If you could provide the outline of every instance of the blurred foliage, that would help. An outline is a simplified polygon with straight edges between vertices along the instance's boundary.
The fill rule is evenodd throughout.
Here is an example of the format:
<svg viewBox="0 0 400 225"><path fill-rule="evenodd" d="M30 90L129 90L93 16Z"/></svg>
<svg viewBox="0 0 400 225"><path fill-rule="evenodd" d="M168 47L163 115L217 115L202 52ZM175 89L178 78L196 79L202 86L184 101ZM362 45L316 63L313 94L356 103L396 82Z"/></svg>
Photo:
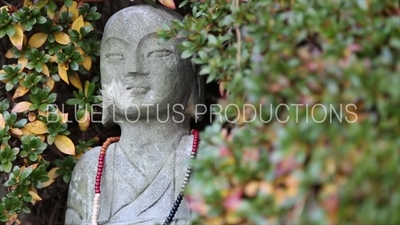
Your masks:
<svg viewBox="0 0 400 225"><path fill-rule="evenodd" d="M400 2L387 0L343 0L329 1L307 0L230 0L207 0L201 1L185 0L179 6L190 5L192 12L182 22L178 21L158 33L163 42L172 37L182 37L188 39L180 45L184 59L193 56L192 61L199 65L208 82L218 81L220 85L222 111L216 106L214 122L202 132L199 158L193 165L196 172L190 182L187 194L191 209L197 213L193 223L219 224L400 224L399 160L400 142Z"/></svg>
<svg viewBox="0 0 400 225"><path fill-rule="evenodd" d="M7 96L1 96L0 109L0 138L1 142L0 157L0 170L6 179L4 184L7 188L5 196L1 196L0 207L0 222L9 224L20 223L18 216L21 212L29 213L32 205L41 200L37 190L47 187L53 183L58 176L62 176L64 182L69 182L76 159L96 143L96 138L83 134L89 127L94 104L98 103L99 99L93 95L100 85L98 76L93 76L90 72L93 62L99 54L100 40L94 22L101 17L96 8L80 1L53 1L43 0L35 1L25 0L17 5L7 5L0 8L0 38L9 38L12 46L4 56L15 63L3 65L3 70L0 71L1 89L5 89ZM72 133L67 124L75 119L79 126L81 139L77 138L72 139L68 136ZM54 150L58 152L59 159L55 160L49 152ZM68 94L64 90L71 90L74 96ZM72 105L69 109L65 104Z"/></svg>

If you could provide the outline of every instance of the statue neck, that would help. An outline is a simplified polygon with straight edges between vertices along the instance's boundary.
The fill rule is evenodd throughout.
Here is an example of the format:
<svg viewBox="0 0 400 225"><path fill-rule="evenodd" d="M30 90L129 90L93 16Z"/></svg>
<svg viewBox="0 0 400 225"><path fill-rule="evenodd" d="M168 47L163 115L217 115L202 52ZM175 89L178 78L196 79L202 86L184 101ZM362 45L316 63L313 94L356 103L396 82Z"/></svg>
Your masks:
<svg viewBox="0 0 400 225"><path fill-rule="evenodd" d="M119 123L121 130L121 138L119 142L119 146L124 153L131 159L137 158L145 155L150 156L157 153L160 157L166 158L174 149L177 149L180 141L185 135L190 135L190 125L188 120L181 123L177 123L173 120L169 120L164 123L162 123L157 120L145 120L140 120L134 123L125 122Z"/></svg>

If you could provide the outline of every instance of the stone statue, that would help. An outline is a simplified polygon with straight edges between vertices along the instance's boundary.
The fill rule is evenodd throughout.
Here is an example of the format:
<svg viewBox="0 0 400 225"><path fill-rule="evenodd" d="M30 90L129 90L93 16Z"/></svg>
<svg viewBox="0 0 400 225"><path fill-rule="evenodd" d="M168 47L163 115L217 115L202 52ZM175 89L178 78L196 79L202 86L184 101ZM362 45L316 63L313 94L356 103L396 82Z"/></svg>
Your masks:
<svg viewBox="0 0 400 225"><path fill-rule="evenodd" d="M103 107L103 123L116 122L121 128L120 141L109 146L106 153L102 178L99 212L97 220L98 224L148 224L163 223L172 207L182 185L192 147L193 137L190 132L189 122L194 115L195 104L202 98L201 83L190 61L181 59L177 46L182 40L172 39L159 45L156 33L164 23L171 24L172 19L183 19L177 14L164 8L147 5L140 5L123 9L112 16L106 25L102 42L100 63L102 84L120 83L124 85L116 93L129 92L131 99L123 104L112 104L108 107ZM94 187L100 147L96 147L84 154L78 162L73 172L69 192L65 224L91 224L91 214L93 206ZM186 202L183 200L171 224L185 224L191 215Z"/></svg>

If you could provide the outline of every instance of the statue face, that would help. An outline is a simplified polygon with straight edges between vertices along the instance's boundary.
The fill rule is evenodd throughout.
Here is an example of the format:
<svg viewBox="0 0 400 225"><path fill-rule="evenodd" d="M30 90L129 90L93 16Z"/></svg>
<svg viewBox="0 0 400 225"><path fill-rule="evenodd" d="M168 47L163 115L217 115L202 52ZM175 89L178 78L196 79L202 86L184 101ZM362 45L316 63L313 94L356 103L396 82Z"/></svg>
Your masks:
<svg viewBox="0 0 400 225"><path fill-rule="evenodd" d="M152 114L157 113L153 110L147 112L148 106L145 104L151 104L158 105L159 112L165 110L173 105L178 103L185 106L192 90L193 79L189 62L180 58L180 53L177 49L180 40L172 39L162 45L158 44L158 40L156 32L160 28L163 23L168 23L175 17L166 11L150 7L128 8L117 13L110 19L106 27L102 43L101 58L100 64L101 68L102 84L110 84L113 79L120 81L131 94L133 99L131 104L136 106L123 113L136 114L135 110L140 110L141 115L145 112ZM149 107L152 109L156 107Z"/></svg>

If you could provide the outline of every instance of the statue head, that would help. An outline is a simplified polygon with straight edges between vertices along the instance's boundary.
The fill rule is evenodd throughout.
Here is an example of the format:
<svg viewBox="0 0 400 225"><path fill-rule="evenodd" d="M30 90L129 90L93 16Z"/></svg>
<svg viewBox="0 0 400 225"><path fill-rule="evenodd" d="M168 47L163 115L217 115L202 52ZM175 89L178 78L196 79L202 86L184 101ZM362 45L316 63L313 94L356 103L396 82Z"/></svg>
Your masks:
<svg viewBox="0 0 400 225"><path fill-rule="evenodd" d="M116 81L123 85L116 93L129 92L132 100L124 103L132 105L125 105L124 111L112 105L107 108L103 107L103 123L107 123L115 115L133 117L148 116L153 117L157 113L162 113L178 104L184 107L177 107L173 110L180 110L189 117L194 116L195 105L201 97L201 84L198 75L195 71L190 59L181 59L177 46L183 40L175 38L160 45L156 32L165 24L170 24L175 19L181 20L183 18L178 14L164 8L147 5L138 5L122 9L113 15L106 24L102 41L100 61L101 79L103 85L108 85ZM114 96L121 99L125 96ZM111 109L116 111L111 113Z"/></svg>

